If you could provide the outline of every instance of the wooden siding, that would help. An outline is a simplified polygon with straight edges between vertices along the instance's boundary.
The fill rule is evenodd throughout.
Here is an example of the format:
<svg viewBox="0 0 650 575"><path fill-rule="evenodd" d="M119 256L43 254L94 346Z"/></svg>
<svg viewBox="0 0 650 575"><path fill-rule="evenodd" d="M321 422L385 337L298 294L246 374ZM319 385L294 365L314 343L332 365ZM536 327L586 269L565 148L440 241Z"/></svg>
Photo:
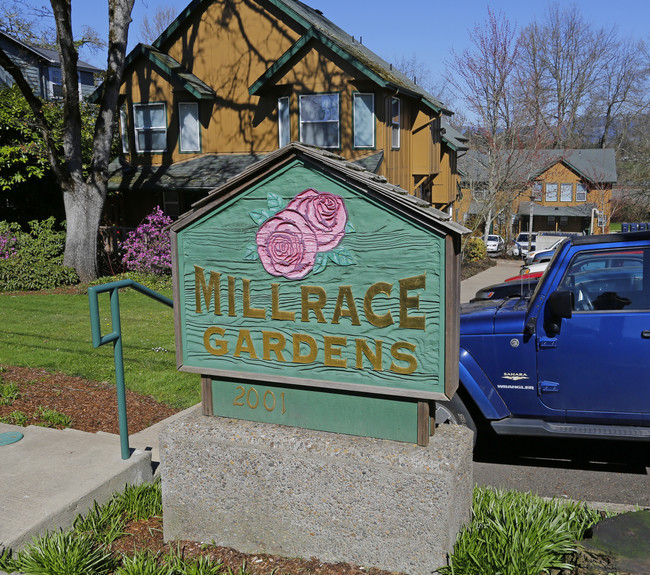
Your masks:
<svg viewBox="0 0 650 575"><path fill-rule="evenodd" d="M340 147L331 151L353 160L384 149L384 159L379 172L391 182L412 192L428 177L430 181L440 170L441 145L432 133L431 124L439 129L439 117L423 111L418 100L401 95L401 142L398 150L391 147L390 104L394 92L381 88L363 76L343 57L316 41L299 52L285 73L276 78L273 85L263 87L256 96L249 95L249 89L271 65L295 44L300 36L271 11L260 10L256 5L244 0L228 2L228 10L216 2L190 17L189 25L174 33L162 48L186 69L215 90L216 96L214 102L200 102L201 148L199 153L180 153L178 149L178 103L193 100L189 94L169 83L146 58L141 58L126 72L121 92L123 100L128 104L131 162L137 164L166 164L187 160L200 154L211 153L223 154L266 153L279 148L277 103L279 97L290 97L290 129L292 141L300 141L299 112L299 96L303 94L336 93L340 96ZM135 154L133 127L133 103L167 102L167 150L164 154L156 153ZM357 92L374 94L375 116L375 148L354 148L352 96Z"/></svg>
<svg viewBox="0 0 650 575"><path fill-rule="evenodd" d="M47 71L41 69L38 59L31 53L29 53L15 43L6 41L4 38L0 38L0 45L10 59L19 65L25 78L37 97L44 97L46 93L43 75ZM10 86L14 84L14 80L4 69L0 67L0 84L4 84Z"/></svg>

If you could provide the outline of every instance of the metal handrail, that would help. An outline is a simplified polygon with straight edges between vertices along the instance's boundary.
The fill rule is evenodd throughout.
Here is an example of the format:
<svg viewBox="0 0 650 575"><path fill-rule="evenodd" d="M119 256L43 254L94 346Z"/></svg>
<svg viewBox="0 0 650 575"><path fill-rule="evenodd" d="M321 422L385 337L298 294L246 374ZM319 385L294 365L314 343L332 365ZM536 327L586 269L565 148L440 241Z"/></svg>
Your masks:
<svg viewBox="0 0 650 575"><path fill-rule="evenodd" d="M119 290L129 287L168 306L174 308L172 300L130 279L125 279L105 284L91 287L88 290L93 348L97 348L111 342L114 346L114 356L118 405L119 429L122 460L129 459L130 453L126 407L126 400L120 315L119 302ZM110 292L111 320L112 333L102 336L99 309L99 293Z"/></svg>

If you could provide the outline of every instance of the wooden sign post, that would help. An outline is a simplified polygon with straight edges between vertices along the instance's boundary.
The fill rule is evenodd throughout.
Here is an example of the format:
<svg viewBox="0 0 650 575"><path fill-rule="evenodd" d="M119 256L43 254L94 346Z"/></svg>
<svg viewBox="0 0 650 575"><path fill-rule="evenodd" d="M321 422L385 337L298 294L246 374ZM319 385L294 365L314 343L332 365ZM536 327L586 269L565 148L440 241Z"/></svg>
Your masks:
<svg viewBox="0 0 650 575"><path fill-rule="evenodd" d="M203 413L213 415L426 444L430 433L430 402L449 398L456 389L458 378L459 236L466 230L398 189L332 155L296 144L275 152L206 198L172 226L173 262L178 369L202 374Z"/></svg>

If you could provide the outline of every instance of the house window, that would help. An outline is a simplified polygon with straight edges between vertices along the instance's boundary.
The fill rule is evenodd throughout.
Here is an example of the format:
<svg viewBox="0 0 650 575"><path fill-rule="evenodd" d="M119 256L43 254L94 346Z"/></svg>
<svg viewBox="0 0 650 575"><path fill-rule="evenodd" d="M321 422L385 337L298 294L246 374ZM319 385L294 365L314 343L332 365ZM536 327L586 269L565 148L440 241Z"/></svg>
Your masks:
<svg viewBox="0 0 650 575"><path fill-rule="evenodd" d="M300 113L300 142L324 148L339 148L339 94L320 94L318 95L303 95L299 97Z"/></svg>
<svg viewBox="0 0 650 575"><path fill-rule="evenodd" d="M576 186L576 201L579 202L586 202L587 198L587 188L585 184L583 183L577 183Z"/></svg>
<svg viewBox="0 0 650 575"><path fill-rule="evenodd" d="M558 197L558 185L555 183L546 183L546 195L545 200L548 202L553 202L557 201Z"/></svg>
<svg viewBox="0 0 650 575"><path fill-rule="evenodd" d="M354 141L354 148L375 148L375 126L374 103L374 94L368 94L354 93L353 98Z"/></svg>
<svg viewBox="0 0 650 575"><path fill-rule="evenodd" d="M278 99L278 120L279 142L279 147L282 147L290 143L291 139L290 134L290 101L289 97L282 97Z"/></svg>
<svg viewBox="0 0 650 575"><path fill-rule="evenodd" d="M400 99L393 97L391 100L391 128L392 138L391 145L393 149L400 149L400 130L401 120Z"/></svg>
<svg viewBox="0 0 650 575"><path fill-rule="evenodd" d="M52 99L60 99L63 97L62 82L62 72L60 68L56 67L50 67L48 71L49 78L48 79L48 87L49 97Z"/></svg>
<svg viewBox="0 0 650 575"><path fill-rule="evenodd" d="M120 131L122 143L122 149L123 153L128 154L129 152L128 127L128 117L126 104L120 107Z"/></svg>
<svg viewBox="0 0 650 575"><path fill-rule="evenodd" d="M180 152L199 152L201 148L200 143L200 133L199 108L197 102L189 102L185 103L179 103L179 117L180 139L179 148Z"/></svg>
<svg viewBox="0 0 650 575"><path fill-rule="evenodd" d="M532 191L533 201L542 201L542 182L534 182Z"/></svg>
<svg viewBox="0 0 650 575"><path fill-rule="evenodd" d="M568 216L560 216L560 226L563 227L569 226L568 225Z"/></svg>
<svg viewBox="0 0 650 575"><path fill-rule="evenodd" d="M560 186L560 201L565 202L571 202L573 199L573 185L570 183L561 183Z"/></svg>
<svg viewBox="0 0 650 575"><path fill-rule="evenodd" d="M167 147L166 142L167 133L166 120L166 106L163 102L154 104L134 104L134 125L136 148L136 152L165 152Z"/></svg>

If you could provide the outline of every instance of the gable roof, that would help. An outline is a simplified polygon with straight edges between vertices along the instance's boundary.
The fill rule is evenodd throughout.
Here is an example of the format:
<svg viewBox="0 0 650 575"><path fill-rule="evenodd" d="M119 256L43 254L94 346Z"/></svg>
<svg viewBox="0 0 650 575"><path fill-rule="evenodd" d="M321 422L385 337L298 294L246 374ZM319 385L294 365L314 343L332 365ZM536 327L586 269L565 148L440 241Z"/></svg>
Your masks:
<svg viewBox="0 0 650 575"><path fill-rule="evenodd" d="M214 90L199 78L190 72L177 61L167 54L161 52L152 46L140 43L131 51L125 61L124 67L125 71L137 58L142 57L146 58L152 65L154 69L168 80L172 86L188 92L198 100L213 100L216 94ZM103 92L103 83L91 95L88 99L91 103L96 103Z"/></svg>
<svg viewBox="0 0 650 575"><path fill-rule="evenodd" d="M293 142L265 156L259 161L251 165L203 198L192 205L192 210L179 218L171 227L171 231L178 231L204 215L219 200L225 195L236 193L248 182L258 178L278 167L297 159L311 163L339 178L344 178L346 183L364 194L393 209L397 212L406 214L425 225L436 229L442 233L458 236L470 232L465 227L453 221L449 215L432 207L429 203L417 198L398 186L392 185L384 178L366 170L361 166L331 152L303 144Z"/></svg>
<svg viewBox="0 0 650 575"><path fill-rule="evenodd" d="M54 64L60 66L60 56L57 50L53 50L49 49L32 46L23 42L4 32L0 31L0 37L8 40L19 46L23 49L31 53L41 60L43 60L49 64ZM101 73L102 70L92 65L81 60L77 60L77 67L79 71L85 71L95 73Z"/></svg>
<svg viewBox="0 0 650 575"><path fill-rule="evenodd" d="M266 71L249 89L251 95L256 94L302 54L303 50L314 43L318 43L340 56L366 77L381 86L396 89L405 94L420 101L424 106L437 113L452 114L440 101L410 80L406 75L399 71L350 35L337 26L318 11L297 0L266 0L289 19L292 24L299 29L302 34L301 38L273 64ZM211 4L211 0L193 0L152 45L163 52L167 43L186 22L195 11L207 8ZM263 7L264 3L260 0L253 0Z"/></svg>
<svg viewBox="0 0 650 575"><path fill-rule="evenodd" d="M562 163L582 178L592 183L615 183L617 179L615 149L551 149L539 150L534 152L525 150L521 152L522 159L520 171L528 170L531 175L525 179L532 181L558 163ZM475 150L471 150L459 159L460 168L466 179L476 181L487 181L487 154ZM503 154L511 154L514 159L512 164L516 166L518 153L516 150L506 150ZM526 153L530 155L527 162L525 157Z"/></svg>
<svg viewBox="0 0 650 575"><path fill-rule="evenodd" d="M468 150L468 138L453 127L447 121L443 120L442 123L441 137L444 142L455 151Z"/></svg>

